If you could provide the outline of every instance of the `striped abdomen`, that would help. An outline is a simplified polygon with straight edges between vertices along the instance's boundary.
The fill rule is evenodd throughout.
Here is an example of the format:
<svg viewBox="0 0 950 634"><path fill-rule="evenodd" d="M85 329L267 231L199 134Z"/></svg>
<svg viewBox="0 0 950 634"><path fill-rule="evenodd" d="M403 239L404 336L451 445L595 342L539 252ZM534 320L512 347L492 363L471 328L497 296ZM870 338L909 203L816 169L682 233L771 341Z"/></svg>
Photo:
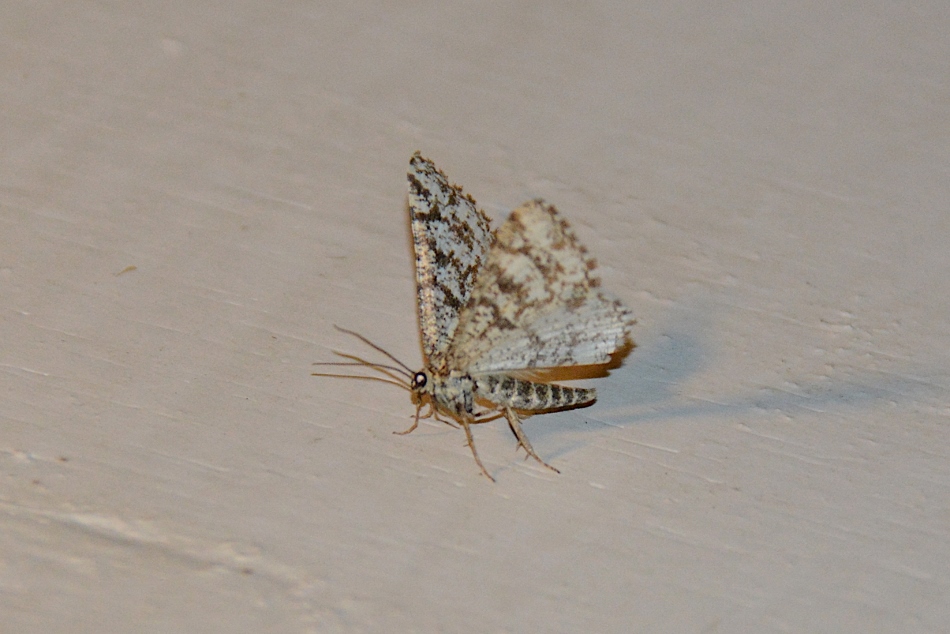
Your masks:
<svg viewBox="0 0 950 634"><path fill-rule="evenodd" d="M493 374L476 377L474 381L475 395L496 404L520 410L534 411L560 408L590 403L596 399L595 389L571 388L557 385L527 381L502 374Z"/></svg>

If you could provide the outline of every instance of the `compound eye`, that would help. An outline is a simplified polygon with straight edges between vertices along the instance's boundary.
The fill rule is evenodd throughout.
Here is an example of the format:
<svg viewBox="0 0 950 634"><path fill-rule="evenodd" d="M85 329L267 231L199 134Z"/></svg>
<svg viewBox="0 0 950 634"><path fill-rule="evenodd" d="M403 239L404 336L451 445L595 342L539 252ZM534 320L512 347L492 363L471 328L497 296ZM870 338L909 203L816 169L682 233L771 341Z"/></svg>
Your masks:
<svg viewBox="0 0 950 634"><path fill-rule="evenodd" d="M427 375L423 372L418 372L413 376L412 383L412 389L420 389L424 387L427 383Z"/></svg>

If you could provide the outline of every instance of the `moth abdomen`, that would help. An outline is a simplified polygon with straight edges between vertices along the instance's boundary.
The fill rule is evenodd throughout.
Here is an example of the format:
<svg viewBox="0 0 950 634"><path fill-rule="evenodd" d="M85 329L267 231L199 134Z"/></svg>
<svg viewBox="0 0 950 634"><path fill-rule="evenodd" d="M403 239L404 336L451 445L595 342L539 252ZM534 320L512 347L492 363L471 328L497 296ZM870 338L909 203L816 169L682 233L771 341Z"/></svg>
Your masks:
<svg viewBox="0 0 950 634"><path fill-rule="evenodd" d="M475 379L474 388L477 396L498 405L526 411L540 411L590 403L596 399L596 391L592 389L568 387L519 379L506 374L489 374Z"/></svg>

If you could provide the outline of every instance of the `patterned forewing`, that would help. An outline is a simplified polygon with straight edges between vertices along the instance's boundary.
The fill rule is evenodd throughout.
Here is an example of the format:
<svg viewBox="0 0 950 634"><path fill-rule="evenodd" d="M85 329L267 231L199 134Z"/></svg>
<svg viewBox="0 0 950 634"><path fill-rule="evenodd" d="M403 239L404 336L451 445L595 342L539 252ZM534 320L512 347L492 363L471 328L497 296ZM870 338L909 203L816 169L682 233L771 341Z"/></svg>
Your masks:
<svg viewBox="0 0 950 634"><path fill-rule="evenodd" d="M469 300L476 275L492 242L489 219L476 206L475 201L458 186L449 183L444 174L417 152L411 158L408 176L408 199L414 246L419 320L427 367L436 372L444 372L448 352L457 328L460 310Z"/></svg>
<svg viewBox="0 0 950 634"><path fill-rule="evenodd" d="M595 262L554 207L536 199L513 211L509 219L499 228L484 265L477 278L470 300L460 313L458 326L449 358L449 367L474 374L525 369L603 363L623 344L633 320L630 311L620 301L601 290Z"/></svg>

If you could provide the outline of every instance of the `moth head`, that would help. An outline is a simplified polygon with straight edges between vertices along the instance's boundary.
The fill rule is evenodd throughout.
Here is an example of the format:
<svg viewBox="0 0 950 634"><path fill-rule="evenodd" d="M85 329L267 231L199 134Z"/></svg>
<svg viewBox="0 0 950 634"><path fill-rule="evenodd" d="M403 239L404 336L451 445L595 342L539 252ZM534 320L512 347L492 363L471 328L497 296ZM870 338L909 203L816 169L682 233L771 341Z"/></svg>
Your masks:
<svg viewBox="0 0 950 634"><path fill-rule="evenodd" d="M413 397L413 402L417 404L422 402L425 396L431 393L431 381L426 371L422 370L415 372L411 379L410 386Z"/></svg>

